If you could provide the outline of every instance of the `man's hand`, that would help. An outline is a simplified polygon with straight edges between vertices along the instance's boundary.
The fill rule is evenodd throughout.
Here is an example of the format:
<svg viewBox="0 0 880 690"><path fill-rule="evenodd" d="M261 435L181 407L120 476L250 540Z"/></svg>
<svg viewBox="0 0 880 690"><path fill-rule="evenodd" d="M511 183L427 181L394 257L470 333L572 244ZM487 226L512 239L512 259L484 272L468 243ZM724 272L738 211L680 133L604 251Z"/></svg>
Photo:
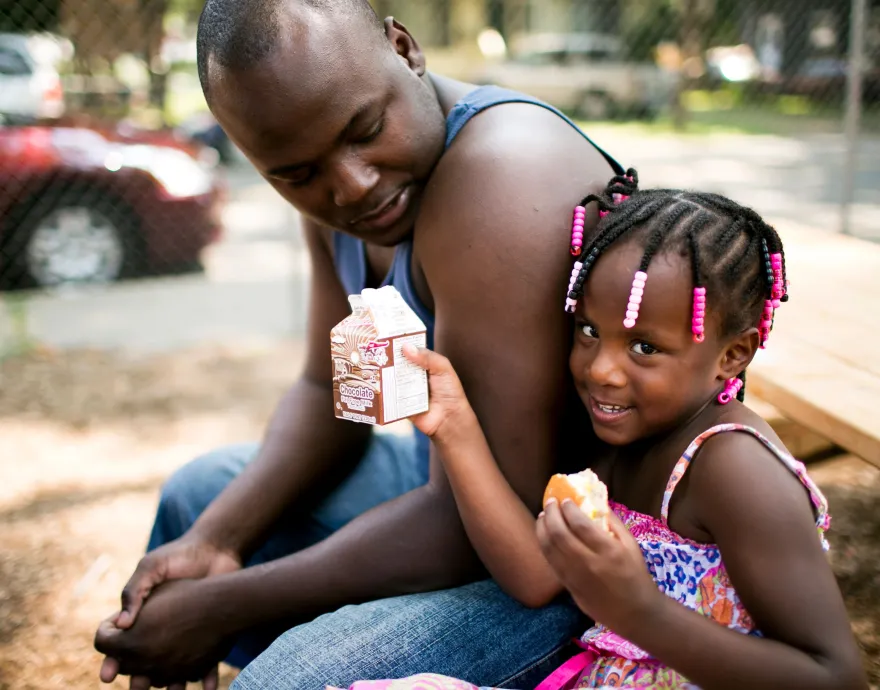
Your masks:
<svg viewBox="0 0 880 690"><path fill-rule="evenodd" d="M113 639L122 639L121 633L131 628L136 621L145 601L157 587L169 581L183 579L197 579L241 569L241 560L237 555L220 549L202 540L188 535L156 549L143 557L122 592L122 609L102 623L96 636L96 644ZM100 673L101 681L109 683L118 675L125 659L108 653L102 664ZM132 690L151 687L149 681L144 678L132 678ZM212 685L206 677L205 686L208 690Z"/></svg>
<svg viewBox="0 0 880 690"><path fill-rule="evenodd" d="M216 687L216 667L219 661L227 655L232 646L232 639L225 635L219 622L200 595L201 581L183 580L164 584L154 589L146 605L142 606L136 621L126 629L119 627L119 613L101 623L95 638L95 648L109 657L102 667L101 680L111 682L116 674L132 675L132 689L181 685L186 681L205 680L205 688Z"/></svg>

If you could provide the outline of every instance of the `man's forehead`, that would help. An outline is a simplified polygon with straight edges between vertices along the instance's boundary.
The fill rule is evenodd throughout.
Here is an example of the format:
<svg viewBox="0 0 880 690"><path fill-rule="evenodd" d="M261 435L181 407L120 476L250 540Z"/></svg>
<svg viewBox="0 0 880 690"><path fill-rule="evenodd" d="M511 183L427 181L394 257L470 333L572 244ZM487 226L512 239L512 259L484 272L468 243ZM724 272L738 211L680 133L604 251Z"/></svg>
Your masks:
<svg viewBox="0 0 880 690"><path fill-rule="evenodd" d="M343 35L334 36L331 28L324 23L318 26L295 24L280 37L278 48L255 68L240 73L221 69L214 83L220 119L232 119L228 124L234 130L239 123L246 124L248 137L255 135L266 141L275 140L284 132L287 136L298 136L289 128L339 118L341 127L379 93L383 77L378 54L370 65L363 57L350 58L357 50L350 38ZM372 53L379 53L375 46Z"/></svg>

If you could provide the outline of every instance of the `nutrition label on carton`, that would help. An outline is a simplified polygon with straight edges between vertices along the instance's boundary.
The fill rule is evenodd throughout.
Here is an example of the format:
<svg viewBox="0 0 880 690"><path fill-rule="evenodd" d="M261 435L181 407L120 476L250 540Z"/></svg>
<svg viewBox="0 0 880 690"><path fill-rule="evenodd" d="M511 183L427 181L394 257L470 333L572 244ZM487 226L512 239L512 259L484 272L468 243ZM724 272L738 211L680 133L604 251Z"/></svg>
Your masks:
<svg viewBox="0 0 880 690"><path fill-rule="evenodd" d="M410 362L402 352L404 345L410 344L416 347L425 347L426 338L424 333L398 337L393 340L393 366L382 369L382 384L385 408L385 419L399 419L427 411L428 407L427 376L424 370Z"/></svg>

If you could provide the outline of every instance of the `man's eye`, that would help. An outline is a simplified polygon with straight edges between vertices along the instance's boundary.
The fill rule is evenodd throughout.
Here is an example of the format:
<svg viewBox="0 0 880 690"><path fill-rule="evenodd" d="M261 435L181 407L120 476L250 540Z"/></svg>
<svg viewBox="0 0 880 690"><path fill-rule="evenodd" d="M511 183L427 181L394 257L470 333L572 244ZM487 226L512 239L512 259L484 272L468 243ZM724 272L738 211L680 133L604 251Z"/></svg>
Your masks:
<svg viewBox="0 0 880 690"><path fill-rule="evenodd" d="M598 338L598 331L592 326L588 324L584 324L581 326L581 330L584 335L589 338Z"/></svg>
<svg viewBox="0 0 880 690"><path fill-rule="evenodd" d="M296 187L306 186L314 177L314 171L311 169L304 169L301 171L297 171L286 176L283 180L286 183Z"/></svg>
<svg viewBox="0 0 880 690"><path fill-rule="evenodd" d="M659 351L654 347L648 343L640 341L632 345L631 350L637 354L644 355L650 355L655 354Z"/></svg>
<svg viewBox="0 0 880 690"><path fill-rule="evenodd" d="M376 139L382 132L384 128L384 118L379 120L373 128L365 135L358 139L358 143L368 143Z"/></svg>

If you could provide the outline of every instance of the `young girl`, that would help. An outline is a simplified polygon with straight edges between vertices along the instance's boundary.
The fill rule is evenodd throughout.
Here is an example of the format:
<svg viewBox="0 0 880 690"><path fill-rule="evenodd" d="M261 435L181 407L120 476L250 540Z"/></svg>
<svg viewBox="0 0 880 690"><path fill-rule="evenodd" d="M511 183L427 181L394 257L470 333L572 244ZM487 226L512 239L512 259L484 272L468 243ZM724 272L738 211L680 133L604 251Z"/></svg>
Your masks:
<svg viewBox="0 0 880 690"><path fill-rule="evenodd" d="M589 196L576 208L571 244L575 262L564 308L574 314L576 327L569 368L597 435L609 449L590 466L608 486L612 513L610 534L589 520L571 501L549 502L537 521L501 474L449 361L432 351L410 351L407 356L430 372L431 410L413 422L433 439L448 475L469 537L494 578L511 596L531 607L547 604L565 588L595 624L578 642L584 650L541 684L540 690L567 688L774 688L846 690L867 688L839 590L823 552L829 520L824 497L764 421L742 404L746 367L768 340L775 310L788 299L783 250L778 234L754 212L718 195L673 190L638 190L636 172L613 178L603 194ZM476 689L468 683L429 674L401 680L359 681L351 690ZM584 245L584 208L595 201L601 217L595 235Z"/></svg>

